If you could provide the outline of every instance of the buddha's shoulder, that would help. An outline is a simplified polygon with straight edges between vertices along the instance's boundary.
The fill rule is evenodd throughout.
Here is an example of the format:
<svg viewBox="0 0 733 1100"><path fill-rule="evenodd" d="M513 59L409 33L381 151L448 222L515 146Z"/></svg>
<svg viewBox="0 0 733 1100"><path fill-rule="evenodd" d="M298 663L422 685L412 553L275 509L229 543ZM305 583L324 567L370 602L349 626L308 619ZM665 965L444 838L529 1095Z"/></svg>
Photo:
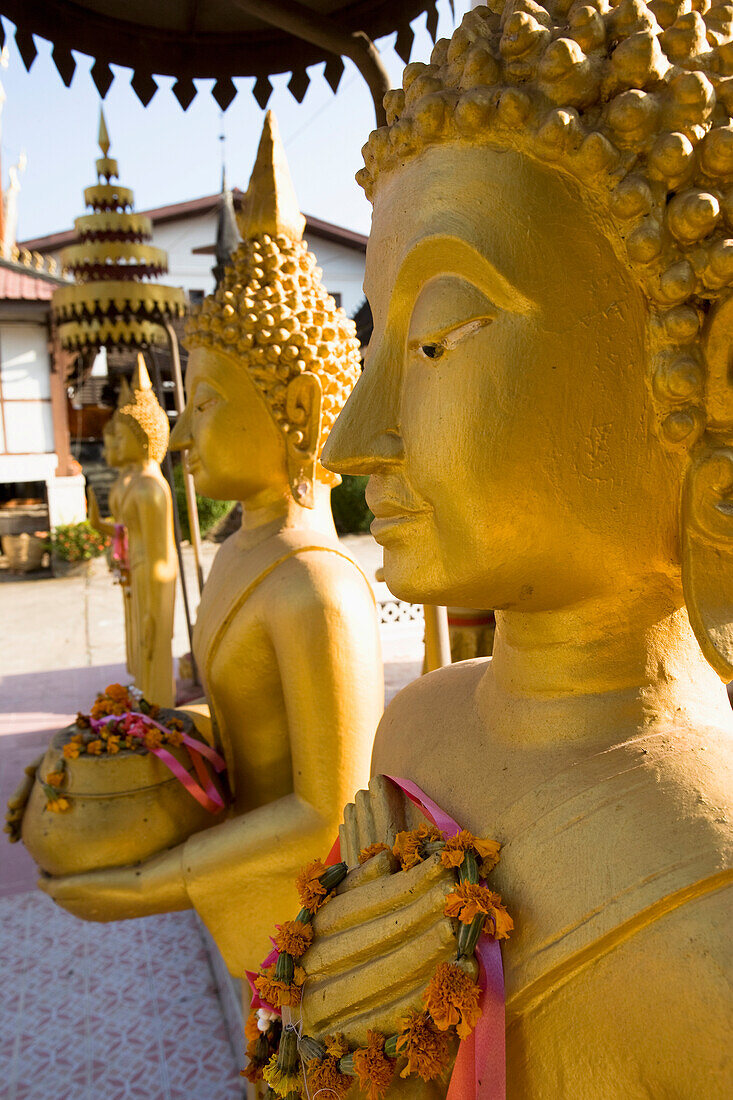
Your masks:
<svg viewBox="0 0 733 1100"><path fill-rule="evenodd" d="M429 754L434 745L455 740L457 730L467 730L476 719L476 691L490 664L491 658L482 657L457 663L419 677L398 693L385 710L375 737L373 767L375 771L387 770L387 762L406 753L414 756L416 743L420 745L420 755ZM380 760L384 761L385 767L380 766Z"/></svg>

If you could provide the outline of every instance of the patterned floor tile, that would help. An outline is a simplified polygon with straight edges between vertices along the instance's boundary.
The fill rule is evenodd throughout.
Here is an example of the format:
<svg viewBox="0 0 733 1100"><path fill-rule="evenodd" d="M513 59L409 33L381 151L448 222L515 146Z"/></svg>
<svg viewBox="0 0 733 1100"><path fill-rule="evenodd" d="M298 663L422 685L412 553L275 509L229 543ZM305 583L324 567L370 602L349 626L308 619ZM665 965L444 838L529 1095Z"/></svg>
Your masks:
<svg viewBox="0 0 733 1100"><path fill-rule="evenodd" d="M193 913L181 913L104 925L82 923L54 906L44 895L34 892L0 900L0 971L4 993L0 1001L0 1093L4 1100L46 1100L50 1095L69 1100L241 1100L242 1090L203 942Z"/></svg>

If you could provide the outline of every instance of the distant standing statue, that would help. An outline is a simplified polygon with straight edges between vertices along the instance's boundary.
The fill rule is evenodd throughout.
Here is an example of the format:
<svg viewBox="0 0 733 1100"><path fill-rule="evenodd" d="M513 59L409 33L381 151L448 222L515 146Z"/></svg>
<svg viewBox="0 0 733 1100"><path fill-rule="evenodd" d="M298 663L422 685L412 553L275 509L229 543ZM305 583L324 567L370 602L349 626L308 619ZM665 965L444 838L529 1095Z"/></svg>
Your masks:
<svg viewBox="0 0 733 1100"><path fill-rule="evenodd" d="M153 392L143 358L139 354L131 390L125 382L118 408L104 430L105 456L108 464L120 472L109 494L112 522L101 519L94 491L90 489L89 518L94 527L111 538L124 601L127 665L134 682L147 699L162 706L172 706L174 701L172 643L177 566L173 529L172 500L169 486L161 472L160 463L165 455L169 436L168 421Z"/></svg>
<svg viewBox="0 0 733 1100"><path fill-rule="evenodd" d="M194 637L194 652L209 704L197 719L226 757L232 796L230 819L137 867L51 880L45 887L61 905L88 919L110 920L195 906L235 976L255 968L268 949L272 922L287 919L298 902L294 879L303 864L330 847L337 834L342 807L368 779L373 736L383 707L383 676L376 605L370 584L337 539L330 507L331 488L340 480L319 462L324 441L359 374L360 360L354 326L323 287L316 261L303 238L303 225L273 115L268 115L239 222L243 238L215 294L208 297L188 325L187 405L172 434L171 447L187 451L198 491L212 498L242 501L242 527L221 546L203 591Z"/></svg>

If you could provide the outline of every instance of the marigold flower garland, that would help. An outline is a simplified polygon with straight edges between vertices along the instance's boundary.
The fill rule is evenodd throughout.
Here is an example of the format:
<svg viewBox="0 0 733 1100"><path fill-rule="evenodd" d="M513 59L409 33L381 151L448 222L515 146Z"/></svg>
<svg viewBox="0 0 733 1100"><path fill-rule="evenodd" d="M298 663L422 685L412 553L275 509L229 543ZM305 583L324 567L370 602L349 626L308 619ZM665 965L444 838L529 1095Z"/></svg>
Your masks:
<svg viewBox="0 0 733 1100"><path fill-rule="evenodd" d="M179 746L183 743L184 724L177 718L168 719L168 726L164 730L145 724L145 717L156 719L161 710L157 705L148 703L136 689L118 684L111 684L98 694L89 714L78 712L75 724L77 730L63 746L61 757L44 779L35 774L46 795L45 809L50 812L61 813L70 811L72 802L60 793L67 783L67 762L83 756L115 755L122 751L150 751L164 744ZM94 729L94 723L107 718L112 719ZM140 712L137 716L130 714L130 710Z"/></svg>
<svg viewBox="0 0 733 1100"><path fill-rule="evenodd" d="M313 942L312 916L328 901L349 870L345 862L328 867L318 860L306 866L295 881L303 906L294 921L284 922L275 935L276 961L262 968L253 985L264 1006L252 1011L246 1025L248 1066L241 1073L251 1081L264 1080L274 1095L285 1100L306 1100L321 1090L337 1100L345 1097L356 1081L367 1100L382 1100L397 1071L398 1058L405 1062L400 1077L418 1076L427 1082L442 1075L450 1062L452 1032L461 1040L469 1037L481 1016L480 987L460 963L473 955L480 935L485 933L497 939L507 939L514 925L499 895L480 882L499 862L499 843L474 836L465 829L449 839L434 825L426 824L399 833L391 850L386 844L374 844L360 851L360 865L384 851L391 851L404 872L438 853L443 866L456 872L456 884L445 900L444 914L458 922L456 960L439 964L423 994L424 1011L410 1010L389 1037L370 1029L366 1045L352 1050L343 1035L326 1036L322 1042L298 1034L292 1026L283 1028L279 1010L299 1005L306 973L297 963Z"/></svg>

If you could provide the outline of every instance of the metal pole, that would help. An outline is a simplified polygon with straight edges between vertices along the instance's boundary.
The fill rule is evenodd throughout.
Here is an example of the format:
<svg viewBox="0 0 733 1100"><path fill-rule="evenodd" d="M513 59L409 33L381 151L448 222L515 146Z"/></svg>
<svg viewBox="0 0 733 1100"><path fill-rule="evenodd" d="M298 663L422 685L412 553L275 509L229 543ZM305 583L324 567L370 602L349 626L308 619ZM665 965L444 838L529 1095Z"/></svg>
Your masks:
<svg viewBox="0 0 733 1100"><path fill-rule="evenodd" d="M172 462L170 452L166 452L162 465L163 472L169 485L172 497L172 509L175 541L179 567L179 572L190 650L193 678L195 682L199 682L198 674L193 651L193 628L185 577L184 562L182 553L180 523L176 503L175 486ZM159 404L164 408L164 398L159 367L155 356L151 354L150 359L152 363L153 378Z"/></svg>
<svg viewBox="0 0 733 1100"><path fill-rule="evenodd" d="M199 595L203 589L204 581L201 561L202 557L201 539L194 480L188 465L188 455L185 449L182 453L182 466L187 508ZM174 402L178 416L182 415L185 405L185 398L177 335L171 323L167 321L164 325L168 339L174 388Z"/></svg>
<svg viewBox="0 0 733 1100"><path fill-rule="evenodd" d="M386 116L383 104L384 96L391 86L389 77L376 47L364 32L349 32L342 29L331 18L314 11L295 0L235 0L236 5L254 16L295 36L316 45L338 56L345 55L353 61L367 84L372 95L378 128L386 124Z"/></svg>
<svg viewBox="0 0 733 1100"><path fill-rule="evenodd" d="M443 606L431 605L424 605L425 625L425 671L429 672L451 664L451 655L447 608Z"/></svg>

